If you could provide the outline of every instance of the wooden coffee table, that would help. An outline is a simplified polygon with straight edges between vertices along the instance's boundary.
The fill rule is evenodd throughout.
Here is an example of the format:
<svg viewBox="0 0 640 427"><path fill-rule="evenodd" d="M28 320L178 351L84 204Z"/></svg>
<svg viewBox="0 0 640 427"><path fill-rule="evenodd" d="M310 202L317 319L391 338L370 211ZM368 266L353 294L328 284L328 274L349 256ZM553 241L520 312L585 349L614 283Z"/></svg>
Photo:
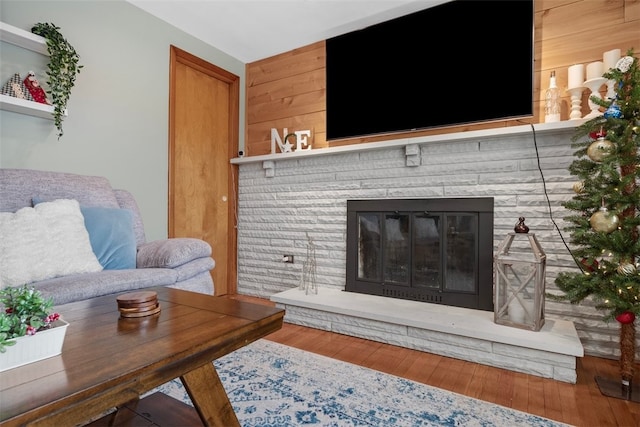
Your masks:
<svg viewBox="0 0 640 427"><path fill-rule="evenodd" d="M284 310L273 307L163 287L148 289L157 292L161 311L153 316L137 318L121 318L115 294L64 305L55 308L69 324L61 355L5 371L0 373L0 426L28 425L69 426L89 421L112 408L136 402L142 394L175 378L181 379L204 425L229 426L240 425L214 367L212 361L282 328Z"/></svg>

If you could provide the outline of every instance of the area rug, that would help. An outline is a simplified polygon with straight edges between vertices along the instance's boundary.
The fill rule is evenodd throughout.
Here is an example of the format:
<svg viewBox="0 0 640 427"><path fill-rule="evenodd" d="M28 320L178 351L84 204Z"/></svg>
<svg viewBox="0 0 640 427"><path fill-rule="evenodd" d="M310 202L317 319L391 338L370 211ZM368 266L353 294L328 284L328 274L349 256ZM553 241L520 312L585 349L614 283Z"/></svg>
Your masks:
<svg viewBox="0 0 640 427"><path fill-rule="evenodd" d="M447 391L356 365L344 362L262 339L217 360L214 363L241 425L245 427L332 426L458 426L483 427L544 426L549 427L568 426L548 419ZM181 382L178 378L149 392L160 391L190 405L192 404Z"/></svg>

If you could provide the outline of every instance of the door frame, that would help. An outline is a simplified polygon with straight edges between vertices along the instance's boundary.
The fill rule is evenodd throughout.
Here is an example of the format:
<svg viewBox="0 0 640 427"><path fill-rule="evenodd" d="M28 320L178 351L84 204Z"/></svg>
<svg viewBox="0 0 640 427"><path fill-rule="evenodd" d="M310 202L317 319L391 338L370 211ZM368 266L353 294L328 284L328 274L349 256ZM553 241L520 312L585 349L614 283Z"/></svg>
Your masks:
<svg viewBox="0 0 640 427"><path fill-rule="evenodd" d="M175 114L176 80L176 65L179 63L195 69L229 85L228 116L229 151L228 170L228 219L227 232L229 237L227 251L227 270L228 284L214 284L214 295L237 294L237 195L238 189L236 176L237 177L238 167L230 162L233 155L239 151L239 115L240 77L191 54L173 45L170 45L169 80L169 117L168 130L169 136L168 151L168 236L173 237L175 231L171 219L173 214L172 209L175 197L174 188L176 171L173 170L173 161L172 155L175 151L175 137L176 133Z"/></svg>

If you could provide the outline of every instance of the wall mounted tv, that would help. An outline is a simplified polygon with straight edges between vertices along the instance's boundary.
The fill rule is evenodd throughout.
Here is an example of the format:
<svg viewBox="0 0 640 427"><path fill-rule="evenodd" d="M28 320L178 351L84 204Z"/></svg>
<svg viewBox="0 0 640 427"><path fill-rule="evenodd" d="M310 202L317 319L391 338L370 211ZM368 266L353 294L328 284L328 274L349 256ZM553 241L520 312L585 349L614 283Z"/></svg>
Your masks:
<svg viewBox="0 0 640 427"><path fill-rule="evenodd" d="M533 116L534 24L533 0L504 1L454 0L398 18L335 37L326 40L326 124L327 140L411 131L439 127Z"/></svg>

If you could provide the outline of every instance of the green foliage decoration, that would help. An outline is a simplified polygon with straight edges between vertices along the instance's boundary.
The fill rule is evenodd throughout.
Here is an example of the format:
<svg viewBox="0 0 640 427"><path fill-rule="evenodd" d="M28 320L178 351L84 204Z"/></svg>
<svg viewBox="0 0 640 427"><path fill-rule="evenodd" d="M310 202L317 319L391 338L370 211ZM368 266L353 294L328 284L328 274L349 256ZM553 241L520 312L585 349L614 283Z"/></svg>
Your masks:
<svg viewBox="0 0 640 427"><path fill-rule="evenodd" d="M618 397L630 399L635 369L636 339L635 321L640 312L640 202L640 73L639 61L631 50L602 76L614 82L615 94L614 99L604 99L591 95L590 100L605 109L604 114L590 119L577 128L572 141L576 158L569 167L570 173L581 180L574 186L575 196L562 205L572 213L565 217L573 246L571 252L580 271L562 271L557 276L554 283L563 294L546 293L550 299L569 301L575 305L590 297L596 308L606 312L605 320L616 319L620 324L620 369L621 385Z"/></svg>
<svg viewBox="0 0 640 427"><path fill-rule="evenodd" d="M39 331L49 328L51 323L59 319L59 313L51 313L53 303L52 299L43 297L41 293L33 288L26 285L19 287L7 287L0 290L0 305L3 309L0 313L0 353L6 352L6 347L11 346L16 344L15 338L21 337L27 335L33 335Z"/></svg>
<svg viewBox="0 0 640 427"><path fill-rule="evenodd" d="M51 97L54 108L54 123L58 131L58 140L63 134L62 123L64 119L68 101L70 97L71 91L75 84L76 77L84 66L79 64L80 57L74 48L64 37L60 32L60 28L52 23L38 23L31 28L32 33L39 35L45 38L49 55L48 69L46 73L48 77L47 81L48 87L47 92Z"/></svg>
<svg viewBox="0 0 640 427"><path fill-rule="evenodd" d="M640 187L635 183L640 182L640 139L638 135L640 123L640 71L638 60L631 49L626 56L634 60L625 71L613 68L603 75L616 83L616 99L602 99L592 96L591 100L607 110L615 103L619 109L619 116L605 114L587 121L577 128L572 140L576 158L569 167L570 173L581 180L580 192L562 205L573 213L565 217L574 247L572 253L580 268L581 272L561 272L556 279L556 284L565 295L548 294L550 298L578 303L592 295L597 308L606 311L608 320L626 311L640 315L640 269L622 271L619 267L624 264L637 267L640 260L640 241L638 237L640 198ZM598 232L592 228L588 219L604 205L609 211L620 218L619 228L609 233ZM593 161L587 154L587 150L594 141L593 135L603 131L607 140L614 144L602 161ZM588 269L584 266L597 265L597 268Z"/></svg>

